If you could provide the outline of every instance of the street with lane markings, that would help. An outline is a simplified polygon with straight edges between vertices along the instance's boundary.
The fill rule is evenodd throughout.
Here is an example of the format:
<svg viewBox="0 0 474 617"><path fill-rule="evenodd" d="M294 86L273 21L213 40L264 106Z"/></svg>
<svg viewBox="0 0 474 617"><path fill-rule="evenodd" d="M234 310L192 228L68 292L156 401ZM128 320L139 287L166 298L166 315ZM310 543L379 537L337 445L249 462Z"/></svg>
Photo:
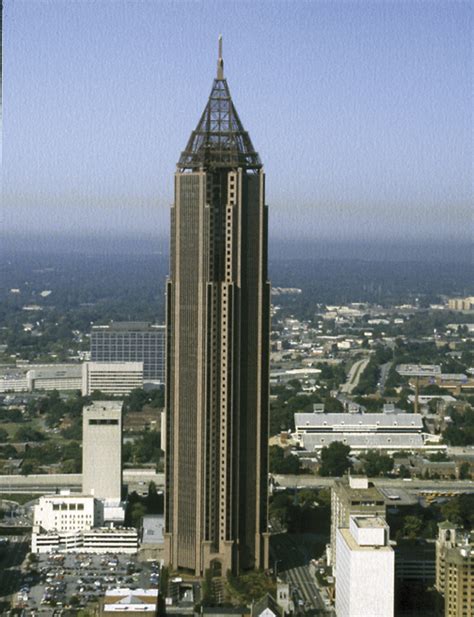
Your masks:
<svg viewBox="0 0 474 617"><path fill-rule="evenodd" d="M326 606L323 598L323 594L318 585L315 577L310 570L310 562L316 555L317 550L314 545L319 545L319 553L323 550L325 539L313 534L290 534L282 533L271 536L270 549L275 571L281 579L290 584L290 593L295 609L295 614L302 615L311 615L321 617L329 617L334 616L334 611Z"/></svg>

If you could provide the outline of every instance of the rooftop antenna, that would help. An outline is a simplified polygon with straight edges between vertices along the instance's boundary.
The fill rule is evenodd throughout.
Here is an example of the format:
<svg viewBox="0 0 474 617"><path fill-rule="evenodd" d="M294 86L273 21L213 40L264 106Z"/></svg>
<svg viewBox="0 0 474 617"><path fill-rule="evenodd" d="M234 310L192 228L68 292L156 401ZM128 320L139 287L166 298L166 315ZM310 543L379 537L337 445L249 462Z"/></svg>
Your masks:
<svg viewBox="0 0 474 617"><path fill-rule="evenodd" d="M218 40L218 53L217 74L217 79L220 80L224 79L224 65L222 55L222 35L219 35Z"/></svg>

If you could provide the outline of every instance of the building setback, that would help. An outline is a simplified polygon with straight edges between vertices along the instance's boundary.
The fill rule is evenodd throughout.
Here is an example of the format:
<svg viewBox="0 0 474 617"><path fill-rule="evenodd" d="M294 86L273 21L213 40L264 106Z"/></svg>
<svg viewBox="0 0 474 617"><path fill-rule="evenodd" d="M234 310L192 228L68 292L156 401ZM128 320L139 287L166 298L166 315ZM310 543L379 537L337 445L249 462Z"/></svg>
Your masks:
<svg viewBox="0 0 474 617"><path fill-rule="evenodd" d="M335 481L331 491L331 531L330 538L331 554L331 564L333 568L333 574L336 575L336 535L339 528L348 528L351 515L357 515L386 517L386 504L384 496L373 484L369 482L367 476L349 475Z"/></svg>
<svg viewBox="0 0 474 617"><path fill-rule="evenodd" d="M171 212L171 250L170 275L167 285L166 466L165 545L166 558L173 568L188 570L202 576L208 567L216 574L268 566L267 507L267 471L270 284L267 280L267 215L262 164L236 112L223 71L223 60L220 52L217 73L207 105L178 163L175 178L175 200Z"/></svg>
<svg viewBox="0 0 474 617"><path fill-rule="evenodd" d="M143 322L111 322L110 324L93 326L91 333L91 360L97 362L143 362L143 379L147 382L153 382L164 383L165 377L165 326Z"/></svg>

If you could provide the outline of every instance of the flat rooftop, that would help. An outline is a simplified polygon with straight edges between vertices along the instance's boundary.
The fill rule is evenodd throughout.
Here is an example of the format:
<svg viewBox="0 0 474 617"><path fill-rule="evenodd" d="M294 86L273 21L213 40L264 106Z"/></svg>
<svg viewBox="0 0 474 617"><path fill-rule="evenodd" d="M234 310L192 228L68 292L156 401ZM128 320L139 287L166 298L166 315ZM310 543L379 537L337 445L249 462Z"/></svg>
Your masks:
<svg viewBox="0 0 474 617"><path fill-rule="evenodd" d="M84 413L88 413L109 412L121 412L123 405L123 401L95 401L91 403L91 404L84 408Z"/></svg>
<svg viewBox="0 0 474 617"><path fill-rule="evenodd" d="M360 528L386 528L387 524L385 520L380 517L376 516L364 517L366 516L352 516L353 519L356 525Z"/></svg>
<svg viewBox="0 0 474 617"><path fill-rule="evenodd" d="M369 483L369 488L351 488L346 480L336 480L333 487L339 492L344 492L348 499L355 500L362 502L367 501L383 501L385 504L385 498L379 489Z"/></svg>
<svg viewBox="0 0 474 617"><path fill-rule="evenodd" d="M401 364L396 366L396 370L400 375L409 376L417 376L421 377L430 376L436 376L441 374L441 365L433 365L411 364Z"/></svg>
<svg viewBox="0 0 474 617"><path fill-rule="evenodd" d="M164 330L165 326L161 324L155 324L148 322L110 322L109 324L101 325L94 325L91 332L146 332L160 330Z"/></svg>
<svg viewBox="0 0 474 617"><path fill-rule="evenodd" d="M162 544L164 541L164 515L147 515L143 517L143 524L142 544Z"/></svg>
<svg viewBox="0 0 474 617"><path fill-rule="evenodd" d="M390 428L397 429L405 429L420 430L424 427L421 414L409 413L301 413L295 413L295 424L296 430L301 430L315 428L319 429L343 431L360 431L362 427L371 430L377 430Z"/></svg>
<svg viewBox="0 0 474 617"><path fill-rule="evenodd" d="M385 552L393 552L392 546L388 545L378 545L374 546L370 545L359 545L353 537L348 528L339 528L338 530L341 534L346 544L347 544L351 551L369 552L373 552L375 550Z"/></svg>

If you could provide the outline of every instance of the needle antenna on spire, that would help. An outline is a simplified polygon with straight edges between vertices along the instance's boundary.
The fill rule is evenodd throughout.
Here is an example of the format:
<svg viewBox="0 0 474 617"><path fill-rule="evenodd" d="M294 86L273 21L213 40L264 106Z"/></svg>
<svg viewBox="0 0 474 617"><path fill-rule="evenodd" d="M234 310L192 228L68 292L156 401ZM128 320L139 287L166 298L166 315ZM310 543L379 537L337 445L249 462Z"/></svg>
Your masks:
<svg viewBox="0 0 474 617"><path fill-rule="evenodd" d="M224 79L224 65L222 55L222 35L219 35L218 42L218 53L217 74L217 79L222 80L220 79Z"/></svg>

